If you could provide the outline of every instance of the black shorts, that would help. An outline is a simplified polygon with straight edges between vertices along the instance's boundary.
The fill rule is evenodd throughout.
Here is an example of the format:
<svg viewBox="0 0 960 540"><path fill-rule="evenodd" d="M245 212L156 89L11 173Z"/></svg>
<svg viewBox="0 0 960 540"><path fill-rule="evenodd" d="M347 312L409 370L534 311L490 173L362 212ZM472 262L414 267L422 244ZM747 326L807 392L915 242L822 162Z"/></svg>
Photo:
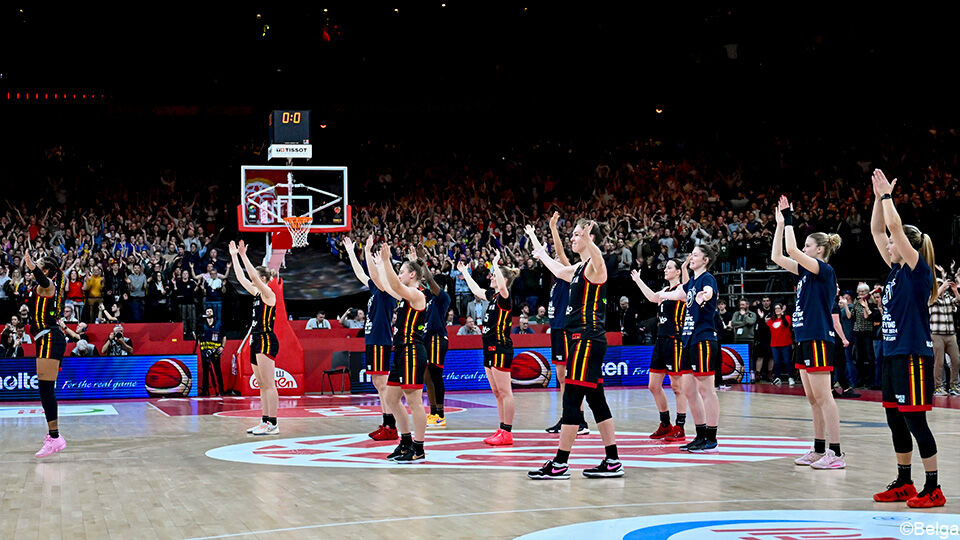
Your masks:
<svg viewBox="0 0 960 540"><path fill-rule="evenodd" d="M66 340L62 331L58 328L51 329L36 340L36 358L43 358L56 359L62 361L65 354Z"/></svg>
<svg viewBox="0 0 960 540"><path fill-rule="evenodd" d="M394 350L394 357L388 378L388 386L399 386L404 389L411 389L422 388L424 383L424 374L427 362L427 355L425 345L420 343L397 346Z"/></svg>
<svg viewBox="0 0 960 540"><path fill-rule="evenodd" d="M366 362L366 372L370 375L387 375L390 371L390 357L392 350L392 345L366 345L366 350L365 354Z"/></svg>
<svg viewBox="0 0 960 540"><path fill-rule="evenodd" d="M570 350L569 337L569 333L563 329L551 329L552 364L566 365Z"/></svg>
<svg viewBox="0 0 960 540"><path fill-rule="evenodd" d="M511 371L513 356L514 356L512 347L491 345L484 347L484 367L507 372Z"/></svg>
<svg viewBox="0 0 960 540"><path fill-rule="evenodd" d="M699 341L701 342L691 343L683 347L681 357L681 373L684 374L690 373L697 377L713 377L716 369L720 366L720 362L721 354L719 345L717 341Z"/></svg>
<svg viewBox="0 0 960 540"><path fill-rule="evenodd" d="M808 372L833 371L834 365L835 344L822 340L811 340L801 342L794 347L793 358L796 368L800 370L805 370Z"/></svg>
<svg viewBox="0 0 960 540"><path fill-rule="evenodd" d="M428 358L428 362L432 365L442 368L444 367L444 361L448 351L449 343L449 339L441 335L427 336Z"/></svg>
<svg viewBox="0 0 960 540"><path fill-rule="evenodd" d="M594 388L603 383L602 374L603 363L607 347L606 341L594 340L570 340L570 347L571 353L567 363L567 371L564 383Z"/></svg>
<svg viewBox="0 0 960 540"><path fill-rule="evenodd" d="M257 365L256 354L263 354L274 360L279 351L279 342L277 336L272 332L266 333L256 333L251 335L250 346L250 360L252 365Z"/></svg>
<svg viewBox="0 0 960 540"><path fill-rule="evenodd" d="M931 411L934 389L933 358L915 355L883 356L882 377L882 403L885 408L897 408L902 412Z"/></svg>
<svg viewBox="0 0 960 540"><path fill-rule="evenodd" d="M681 373L681 361L683 348L681 340L673 337L659 337L655 342L651 364L650 372L677 375Z"/></svg>

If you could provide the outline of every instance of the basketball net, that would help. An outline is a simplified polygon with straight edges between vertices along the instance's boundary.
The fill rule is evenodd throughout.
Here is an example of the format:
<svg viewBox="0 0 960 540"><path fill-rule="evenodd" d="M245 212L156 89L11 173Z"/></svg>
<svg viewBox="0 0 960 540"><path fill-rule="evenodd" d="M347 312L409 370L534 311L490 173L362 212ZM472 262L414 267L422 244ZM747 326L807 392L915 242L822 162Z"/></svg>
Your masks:
<svg viewBox="0 0 960 540"><path fill-rule="evenodd" d="M283 218L292 239L292 247L304 247L308 245L308 238L311 224L313 220L312 216L292 216Z"/></svg>

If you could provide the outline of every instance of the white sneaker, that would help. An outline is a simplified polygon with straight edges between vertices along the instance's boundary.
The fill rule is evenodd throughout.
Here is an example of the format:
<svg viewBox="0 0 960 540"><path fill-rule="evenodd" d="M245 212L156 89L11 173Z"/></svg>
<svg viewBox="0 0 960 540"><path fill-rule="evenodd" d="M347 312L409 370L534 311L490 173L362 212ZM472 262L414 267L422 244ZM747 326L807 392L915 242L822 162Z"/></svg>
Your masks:
<svg viewBox="0 0 960 540"><path fill-rule="evenodd" d="M826 453L818 453L811 449L807 454L799 458L795 459L795 464L801 466L809 466L813 463L818 462Z"/></svg>
<svg viewBox="0 0 960 540"><path fill-rule="evenodd" d="M949 395L945 387L941 386L942 387L937 387L934 393L934 396L947 396Z"/></svg>
<svg viewBox="0 0 960 540"><path fill-rule="evenodd" d="M251 433L256 436L267 435L274 435L279 434L279 427L280 426L268 423L263 423L255 428Z"/></svg>
<svg viewBox="0 0 960 540"><path fill-rule="evenodd" d="M949 393L952 396L956 396L960 395L960 383L957 384L950 388Z"/></svg>
<svg viewBox="0 0 960 540"><path fill-rule="evenodd" d="M262 422L255 426L250 428L246 430L247 435L248 434L254 434L257 430L261 428L267 424L266 422Z"/></svg>
<svg viewBox="0 0 960 540"><path fill-rule="evenodd" d="M780 378L775 378L772 382L772 384L777 385L781 385L782 383Z"/></svg>
<svg viewBox="0 0 960 540"><path fill-rule="evenodd" d="M788 382L789 386L793 386L795 385L795 381L792 377L788 379Z"/></svg>

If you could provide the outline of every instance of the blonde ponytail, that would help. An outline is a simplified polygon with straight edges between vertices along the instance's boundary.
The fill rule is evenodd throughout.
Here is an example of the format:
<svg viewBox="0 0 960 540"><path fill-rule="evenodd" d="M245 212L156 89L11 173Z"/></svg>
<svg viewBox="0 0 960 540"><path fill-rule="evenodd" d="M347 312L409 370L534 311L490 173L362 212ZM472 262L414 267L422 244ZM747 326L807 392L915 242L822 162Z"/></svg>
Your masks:
<svg viewBox="0 0 960 540"><path fill-rule="evenodd" d="M904 225L903 230L905 235L913 248L917 250L919 254L927 264L934 277L928 302L931 306L936 301L938 289L936 275L936 269L934 249L930 236L921 232L916 226L910 225Z"/></svg>

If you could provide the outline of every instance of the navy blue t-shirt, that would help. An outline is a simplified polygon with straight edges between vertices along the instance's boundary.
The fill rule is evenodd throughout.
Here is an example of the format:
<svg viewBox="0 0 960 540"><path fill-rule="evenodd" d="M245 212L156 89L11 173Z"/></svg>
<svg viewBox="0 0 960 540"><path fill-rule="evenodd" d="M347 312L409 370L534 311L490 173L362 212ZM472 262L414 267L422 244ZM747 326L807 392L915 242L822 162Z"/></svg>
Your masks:
<svg viewBox="0 0 960 540"><path fill-rule="evenodd" d="M564 329L566 322L566 311L569 301L569 283L556 277L552 284L550 295L550 301L548 307L548 314L551 329Z"/></svg>
<svg viewBox="0 0 960 540"><path fill-rule="evenodd" d="M371 292L367 307L367 317L364 329L365 345L393 345L393 331L392 320L397 301L390 295L378 289L372 280L368 280L368 286Z"/></svg>
<svg viewBox="0 0 960 540"><path fill-rule="evenodd" d="M714 276L708 272L705 272L698 277L692 278L683 286L683 290L687 293L686 308L681 338L684 348L692 343L697 343L703 341L718 341L714 314L717 310L718 294L717 282ZM712 298L701 306L696 302L696 295L709 286L713 291Z"/></svg>
<svg viewBox="0 0 960 540"><path fill-rule="evenodd" d="M426 336L434 336L438 335L447 338L446 317L451 301L450 296L443 290L436 296L428 295L426 331Z"/></svg>
<svg viewBox="0 0 960 540"><path fill-rule="evenodd" d="M835 273L831 266L823 261L817 260L819 268L819 273L815 274L798 264L798 273L800 277L796 291L796 303L792 318L792 326L797 342L820 340L833 343L835 339L831 311L836 304L837 290L837 283Z"/></svg>
<svg viewBox="0 0 960 540"><path fill-rule="evenodd" d="M883 309L882 319L883 349L884 357L899 355L909 355L932 356L933 352L928 303L933 284L933 273L923 258L919 257L915 268L911 270L908 265L892 264L882 299Z"/></svg>

